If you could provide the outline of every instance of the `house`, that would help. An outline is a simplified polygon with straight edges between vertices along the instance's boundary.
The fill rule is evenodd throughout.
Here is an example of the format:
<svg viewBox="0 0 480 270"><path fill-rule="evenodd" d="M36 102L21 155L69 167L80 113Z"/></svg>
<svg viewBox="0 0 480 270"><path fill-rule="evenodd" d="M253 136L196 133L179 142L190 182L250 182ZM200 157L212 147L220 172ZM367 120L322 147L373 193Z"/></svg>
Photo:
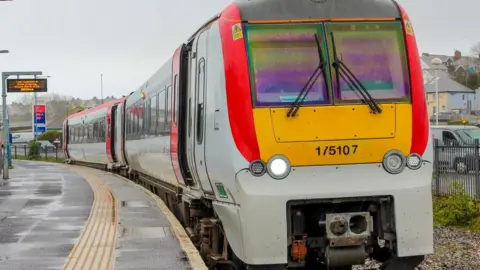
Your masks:
<svg viewBox="0 0 480 270"><path fill-rule="evenodd" d="M449 67L446 65L440 67L436 67L437 70L433 70L430 63L433 58L440 58L444 64L449 64L449 57L438 57L422 56L421 61L425 87L429 116L431 116L438 111L442 112L447 111L461 111L465 112L474 109L476 102L476 92L454 80L453 75L449 71ZM438 103L439 107L437 110L436 97L436 89L438 83Z"/></svg>
<svg viewBox="0 0 480 270"><path fill-rule="evenodd" d="M460 50L456 50L453 56L440 55L425 53L422 54L422 58L426 63L430 64L434 58L439 58L443 63L447 69L448 73L454 77L460 79L464 78L466 79L469 73L480 71L480 58L471 56L463 56Z"/></svg>

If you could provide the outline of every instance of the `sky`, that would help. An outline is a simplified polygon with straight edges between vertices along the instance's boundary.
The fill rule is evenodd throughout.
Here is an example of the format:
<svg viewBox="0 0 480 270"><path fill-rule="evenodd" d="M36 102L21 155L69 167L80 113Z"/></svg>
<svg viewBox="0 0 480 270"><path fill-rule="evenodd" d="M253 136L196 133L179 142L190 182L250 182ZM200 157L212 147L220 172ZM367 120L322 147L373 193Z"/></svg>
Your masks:
<svg viewBox="0 0 480 270"><path fill-rule="evenodd" d="M8 2L0 1L0 50L8 49L10 54L0 54L0 71L40 71L49 76L48 80L49 92L83 98L101 97L101 74L103 74L103 96L119 96L128 94L149 78L198 27L229 4L231 0L88 0L15 0ZM478 20L475 19L480 9L480 1L470 0L398 0L410 16L415 32L420 52L426 52L451 55L456 48L464 54L469 54L472 46L480 41L477 28ZM8 103L18 99L21 94L9 94Z"/></svg>

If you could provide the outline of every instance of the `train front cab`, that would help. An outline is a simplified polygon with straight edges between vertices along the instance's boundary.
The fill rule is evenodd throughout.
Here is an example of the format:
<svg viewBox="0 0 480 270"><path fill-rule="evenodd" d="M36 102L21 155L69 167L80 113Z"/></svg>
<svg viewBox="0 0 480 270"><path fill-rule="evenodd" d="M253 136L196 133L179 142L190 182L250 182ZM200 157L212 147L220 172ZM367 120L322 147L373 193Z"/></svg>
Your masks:
<svg viewBox="0 0 480 270"><path fill-rule="evenodd" d="M394 18L352 19L296 23L288 22L253 22L241 24L250 73L245 78L239 71L236 78L251 83L243 86L251 89L253 122L258 148L257 157L253 146L249 158L244 150L243 155L252 165L236 174L235 205L214 203L214 207L224 225L231 246L237 256L247 264L256 265L274 264L296 266L317 264L340 267L364 263L366 256L370 256L393 267L403 264L412 269L423 260L423 255L433 253L433 232L431 184L433 158L423 85L414 35L409 21L402 9L393 4L399 14ZM304 101L297 110L292 104L315 70L323 61L325 74L319 74ZM249 132L242 129L242 136L249 137ZM227 66L230 58L224 51ZM230 19L235 16L235 11L230 11ZM231 26L235 34L234 21Z"/></svg>

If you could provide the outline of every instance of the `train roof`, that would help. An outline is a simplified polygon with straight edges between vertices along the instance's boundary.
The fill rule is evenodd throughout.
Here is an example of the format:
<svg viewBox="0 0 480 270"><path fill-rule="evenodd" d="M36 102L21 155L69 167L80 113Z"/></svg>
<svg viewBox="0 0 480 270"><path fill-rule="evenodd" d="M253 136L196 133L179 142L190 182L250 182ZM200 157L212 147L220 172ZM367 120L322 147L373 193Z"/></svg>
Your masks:
<svg viewBox="0 0 480 270"><path fill-rule="evenodd" d="M401 18L401 11L394 0L236 0L234 3L238 6L243 21L252 21L269 20L273 21L307 19L326 19L349 18L374 19L387 18Z"/></svg>
<svg viewBox="0 0 480 270"><path fill-rule="evenodd" d="M94 107L76 113L68 116L67 119L70 119L85 115L99 110L103 108L107 108L113 105L120 103L127 98L125 97L121 97L123 98L116 99Z"/></svg>

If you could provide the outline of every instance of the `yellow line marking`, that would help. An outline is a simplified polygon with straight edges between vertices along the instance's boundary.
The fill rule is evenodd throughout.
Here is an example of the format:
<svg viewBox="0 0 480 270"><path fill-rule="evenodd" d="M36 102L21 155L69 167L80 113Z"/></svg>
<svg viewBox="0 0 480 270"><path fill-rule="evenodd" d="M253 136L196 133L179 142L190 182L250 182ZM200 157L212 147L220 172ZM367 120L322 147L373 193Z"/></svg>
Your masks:
<svg viewBox="0 0 480 270"><path fill-rule="evenodd" d="M58 165L72 171L84 177L91 187L94 194L94 198L91 211L82 233L78 241L70 253L67 261L63 269L103 269L107 270L112 268L112 258L114 254L117 230L118 229L117 216L117 210L115 196L108 186L97 176L91 173L85 168L74 166Z"/></svg>

